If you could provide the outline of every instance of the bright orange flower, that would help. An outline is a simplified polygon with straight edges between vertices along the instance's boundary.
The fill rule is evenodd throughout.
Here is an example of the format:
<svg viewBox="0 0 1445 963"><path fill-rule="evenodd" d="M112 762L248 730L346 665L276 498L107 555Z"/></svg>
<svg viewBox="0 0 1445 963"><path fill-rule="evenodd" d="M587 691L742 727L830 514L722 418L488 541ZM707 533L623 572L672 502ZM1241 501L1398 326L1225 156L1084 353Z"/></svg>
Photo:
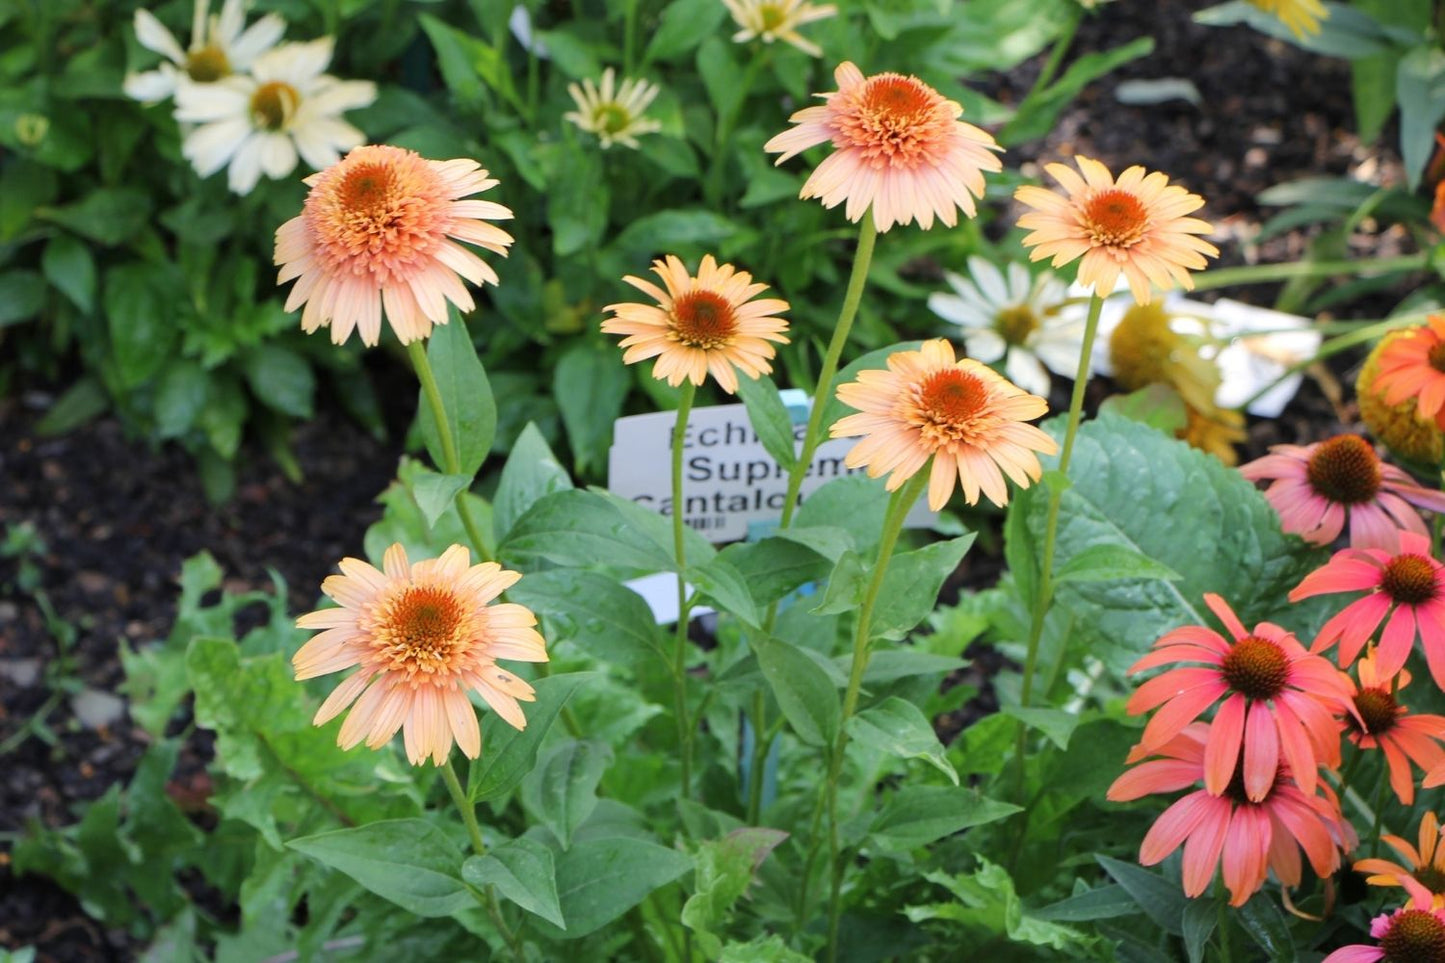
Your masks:
<svg viewBox="0 0 1445 963"><path fill-rule="evenodd" d="M1445 315L1431 315L1425 325L1407 330L1408 334L1392 340L1379 355L1379 372L1372 387L1374 392L1384 392L1384 404L1396 405L1412 397L1416 398L1418 415L1424 419L1432 419L1445 431Z"/></svg>
<svg viewBox="0 0 1445 963"><path fill-rule="evenodd" d="M333 343L342 344L356 327L366 345L378 344L383 311L403 345L428 336L433 324L446 324L448 300L464 312L474 309L474 300L459 278L478 284L499 282L495 270L455 241L466 241L505 256L513 237L486 221L512 218L512 211L494 202L460 199L497 185L473 159L428 160L411 151L389 146L359 146L338 163L304 180L311 188L301 215L286 222L276 232L275 263L281 266L277 283L297 279L284 308L290 312L305 303L301 327L309 333L330 323Z"/></svg>
<svg viewBox="0 0 1445 963"><path fill-rule="evenodd" d="M779 154L777 165L813 146L829 141L836 150L814 170L799 195L803 198L819 197L827 209L846 200L846 218L857 223L871 206L876 227L881 232L916 219L922 229L931 228L935 215L948 227L957 223L956 207L971 217L977 212L974 198L984 196L984 172L1000 172L1003 164L992 152L1001 150L989 133L958 119L963 109L914 76L886 73L865 77L855 65L846 61L834 70L838 91L820 95L826 103L796 112L789 120L798 126L772 137L763 150Z"/></svg>
<svg viewBox="0 0 1445 963"><path fill-rule="evenodd" d="M1412 680L1409 672L1401 669L1395 678L1382 674L1376 664L1375 654L1372 647L1370 653L1356 663L1359 680L1351 698L1356 712L1344 718L1344 726L1350 740L1362 749L1381 749L1387 763L1391 788L1404 806L1412 806L1415 794L1411 762L1428 773L1445 763L1445 717L1431 714L1412 713L1397 700L1398 693Z"/></svg>
<svg viewBox="0 0 1445 963"><path fill-rule="evenodd" d="M627 275L622 280L657 300L657 305L621 303L605 306L615 316L602 321L602 332L628 335L619 344L626 349L623 360L629 364L655 357L654 376L676 386L686 379L701 387L709 372L729 395L738 389L736 369L753 379L770 372L775 349L770 342L788 344L786 320L774 316L789 309L788 303L778 299L751 300L769 286L752 282L752 276L727 264L718 266L712 255L703 256L697 277L691 276L680 259L669 254L665 260L653 261L653 271L662 279L665 290L642 278Z"/></svg>
<svg viewBox="0 0 1445 963"><path fill-rule="evenodd" d="M1387 860L1372 858L1356 861L1353 868L1357 872L1370 874L1365 882L1373 885L1403 887L1414 900L1430 904L1437 909L1445 907L1445 848L1440 845L1441 840L1438 820L1434 812L1428 812L1422 817L1418 831L1418 850L1402 838L1384 834L1380 838L1399 854L1407 865L1401 865Z"/></svg>
<svg viewBox="0 0 1445 963"><path fill-rule="evenodd" d="M1009 501L1005 475L1023 489L1041 477L1042 468L1034 452L1055 453L1058 447L1052 438L1026 421L1041 417L1047 410L1046 399L1027 393L973 358L956 360L952 344L943 338L924 342L920 351L898 351L888 356L886 369L859 371L858 381L839 386L837 398L861 412L841 419L831 427L831 437L865 436L844 457L847 467L867 466L869 478L892 472L885 488L892 492L932 460L928 497L931 510L945 506L958 480L969 505L978 503L980 491L1001 508Z"/></svg>
<svg viewBox="0 0 1445 963"><path fill-rule="evenodd" d="M1023 241L1035 261L1051 256L1054 268L1081 258L1077 280L1102 297L1112 293L1122 273L1137 303L1146 304L1152 300L1151 285L1194 287L1187 270L1206 268L1205 255L1218 256L1217 248L1196 236L1213 232L1212 224L1187 215L1203 206L1204 199L1170 183L1166 175L1133 165L1115 179L1101 162L1079 155L1075 159L1083 176L1063 164L1049 163L1045 169L1066 188L1067 197L1038 186L1022 186L1014 194L1018 201L1034 210L1020 217L1017 224L1032 231Z"/></svg>
<svg viewBox="0 0 1445 963"><path fill-rule="evenodd" d="M402 728L408 759L417 766L430 756L438 766L446 762L454 739L470 759L481 752L480 731L468 690L474 691L511 726L522 730L527 724L518 701L535 701L532 686L496 664L497 658L541 663L549 660L532 611L518 604L488 604L522 577L491 562L471 565L468 549L454 544L438 558L409 563L404 547L396 543L386 551L381 572L363 560L348 557L340 562L341 573L323 581L322 591L340 604L301 616L296 623L300 628L324 630L307 642L292 658L298 681L360 666L327 697L313 720L321 726L355 702L338 735L338 745L347 750L364 740L369 748L380 748Z"/></svg>

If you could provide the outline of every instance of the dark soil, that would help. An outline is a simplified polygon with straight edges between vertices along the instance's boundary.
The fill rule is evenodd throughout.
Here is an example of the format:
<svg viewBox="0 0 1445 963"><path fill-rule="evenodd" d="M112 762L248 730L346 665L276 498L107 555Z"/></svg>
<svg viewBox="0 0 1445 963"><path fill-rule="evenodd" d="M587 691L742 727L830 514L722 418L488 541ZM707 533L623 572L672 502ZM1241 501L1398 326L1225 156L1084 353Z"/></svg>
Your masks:
<svg viewBox="0 0 1445 963"><path fill-rule="evenodd" d="M45 549L31 561L57 618L75 628L73 675L87 688L112 693L121 680L118 641L137 646L166 636L173 616L181 560L205 549L217 557L232 590L269 589L268 566L286 578L294 611L311 606L320 580L344 554L360 554L362 533L380 512L374 501L395 472L398 443L379 443L332 411L299 428L294 443L306 481L292 485L268 458L251 452L243 456L236 498L224 507L209 506L189 457L172 447L149 451L106 418L59 439L38 439L33 429L50 396L0 403L0 535L24 523L33 526ZM1157 38L1156 52L1087 89L1044 141L1011 151L1012 161L1064 159L1079 151L1098 157L1117 171L1135 162L1160 170L1206 198L1225 264L1292 260L1303 251L1309 235L1297 232L1257 246L1252 238L1270 212L1255 203L1255 194L1271 185L1305 176L1340 175L1399 180L1399 166L1392 151L1361 144L1352 133L1348 67L1243 29L1209 29L1192 24L1189 14L1210 4L1201 0L1118 0L1084 20L1075 53L1106 49L1148 33ZM113 724L88 729L61 698L44 720L60 739L54 748L31 736L0 757L0 832L13 833L32 821L57 827L74 822L78 805L129 779L145 740L121 712ZM81 911L74 899L45 879L14 879L0 850L0 947L38 946L40 961L131 960L137 949L122 933L108 933ZM45 669L60 656L34 592L20 591L21 561L0 559L0 747L49 701ZM1312 440L1347 418L1310 382L1285 418L1251 424L1250 455L1275 442ZM1114 98L1118 80L1188 77L1203 96L1198 106L1179 100L1145 106L1122 105ZM981 650L964 681L981 689L977 700L939 725L948 734L995 706L989 680L1000 664L992 650ZM1379 232L1367 221L1350 245L1361 255L1409 251L1409 238L1399 228ZM1034 62L987 88L1003 102L1016 102L1029 89L1040 63ZM1271 288L1252 288L1229 295L1268 304ZM967 577L971 585L991 581L989 566L977 565Z"/></svg>

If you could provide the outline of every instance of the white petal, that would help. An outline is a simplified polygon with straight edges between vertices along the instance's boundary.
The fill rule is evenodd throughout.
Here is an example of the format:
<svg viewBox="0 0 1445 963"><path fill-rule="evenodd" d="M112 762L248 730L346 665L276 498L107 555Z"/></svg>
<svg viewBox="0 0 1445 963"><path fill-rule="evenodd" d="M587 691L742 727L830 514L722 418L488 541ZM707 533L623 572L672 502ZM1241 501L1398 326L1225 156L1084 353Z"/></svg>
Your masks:
<svg viewBox="0 0 1445 963"><path fill-rule="evenodd" d="M229 48L228 55L233 69L244 70L259 56L272 48L279 42L285 31L285 21L278 15L273 13L261 18L243 33Z"/></svg>
<svg viewBox="0 0 1445 963"><path fill-rule="evenodd" d="M1050 378L1037 358L1015 345L1009 352L1005 367L1006 376L1017 385L1030 393L1047 397L1050 385Z"/></svg>
<svg viewBox="0 0 1445 963"><path fill-rule="evenodd" d="M255 88L246 78L231 77L217 83L197 84L182 77L177 80L175 117L179 122L204 123L245 117L249 112L249 103Z"/></svg>
<svg viewBox="0 0 1445 963"><path fill-rule="evenodd" d="M183 155L189 159L199 175L203 177L209 176L224 167L252 131L246 120L234 119L202 125L188 135L183 144Z"/></svg>
<svg viewBox="0 0 1445 963"><path fill-rule="evenodd" d="M965 337L969 356L984 363L990 364L1000 359L1007 349L1007 345L1002 336L991 328L985 328L980 330L970 331Z"/></svg>
<svg viewBox="0 0 1445 963"><path fill-rule="evenodd" d="M992 328L993 316L991 312L986 313L960 296L941 293L930 294L927 302L929 309L946 321L968 328Z"/></svg>
<svg viewBox="0 0 1445 963"><path fill-rule="evenodd" d="M329 77L322 77L324 83L308 97L306 102L311 110L318 116L334 116L347 110L363 108L373 103L377 95L376 85L369 81L339 81Z"/></svg>
<svg viewBox="0 0 1445 963"><path fill-rule="evenodd" d="M134 27L137 39L142 46L166 57L178 66L185 66L187 57L171 32L149 11L142 9L137 9L134 19Z"/></svg>
<svg viewBox="0 0 1445 963"><path fill-rule="evenodd" d="M260 160L262 148L262 138L254 135L243 142L231 162L228 173L228 185L233 192L242 195L250 194L259 180L261 172Z"/></svg>
<svg viewBox="0 0 1445 963"><path fill-rule="evenodd" d="M293 171L297 162L297 151L290 137L283 134L269 133L260 136L260 163L262 171L271 179L281 179Z"/></svg>
<svg viewBox="0 0 1445 963"><path fill-rule="evenodd" d="M177 71L170 63L163 63L156 70L139 73L127 74L123 84L123 90L127 96L142 103L151 104L164 100L174 95L177 81Z"/></svg>
<svg viewBox="0 0 1445 963"><path fill-rule="evenodd" d="M978 256L971 256L968 260L969 274L983 296L995 306L1004 306L1009 304L1009 293L1002 274L992 263Z"/></svg>

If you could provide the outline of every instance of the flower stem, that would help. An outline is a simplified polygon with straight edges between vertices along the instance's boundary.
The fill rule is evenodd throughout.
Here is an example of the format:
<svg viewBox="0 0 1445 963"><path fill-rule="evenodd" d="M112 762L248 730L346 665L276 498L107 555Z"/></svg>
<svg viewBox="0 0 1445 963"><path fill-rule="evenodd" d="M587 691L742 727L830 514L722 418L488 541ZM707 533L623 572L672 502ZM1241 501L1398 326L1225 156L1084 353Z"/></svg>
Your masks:
<svg viewBox="0 0 1445 963"><path fill-rule="evenodd" d="M683 485L683 451L688 418L695 398L696 386L690 381L684 381L679 400L671 442L672 463L671 467L673 535L678 577L678 612L673 664L675 713L678 733L682 791L682 798L691 799L691 773L692 735L687 712L686 679L686 661L690 604L685 578L686 568L684 533L685 527Z"/></svg>
<svg viewBox="0 0 1445 963"><path fill-rule="evenodd" d="M884 523L877 560L858 612L849 679L843 703L837 739L829 755L829 765L825 791L828 809L831 883L828 905L828 960L836 961L841 887L846 866L842 858L837 811L838 785L848 739L846 725L856 709L864 673L869 660L871 620L889 563L908 512L928 482L928 472L920 469L891 497Z"/></svg>
<svg viewBox="0 0 1445 963"><path fill-rule="evenodd" d="M1230 963L1232 954L1230 936L1229 902L1221 879L1217 886L1216 901L1218 908L1218 920L1217 925L1219 944L1219 957L1220 963Z"/></svg>
<svg viewBox="0 0 1445 963"><path fill-rule="evenodd" d="M486 855L487 850L475 812L475 808L468 799L459 781L449 757L439 768L445 785L466 826L474 854L479 857ZM483 891L485 904L490 918L501 934L518 963L525 963L526 956L524 947L518 935L506 925L494 888L488 884Z"/></svg>
<svg viewBox="0 0 1445 963"><path fill-rule="evenodd" d="M1302 277L1386 273L1400 271L1423 270L1429 266L1431 252L1422 252L1415 254L1382 258L1330 261L1307 261L1217 268L1193 275L1193 291L1201 291L1236 285L1284 281Z"/></svg>
<svg viewBox="0 0 1445 963"><path fill-rule="evenodd" d="M443 454L443 470L449 474L458 475L462 473L459 457L442 397L428 358L424 344L421 340L414 340L407 345L409 356L422 387L423 393L432 412ZM457 492L454 502L466 533L481 562L492 561L492 555L465 500L471 486L467 485Z"/></svg>

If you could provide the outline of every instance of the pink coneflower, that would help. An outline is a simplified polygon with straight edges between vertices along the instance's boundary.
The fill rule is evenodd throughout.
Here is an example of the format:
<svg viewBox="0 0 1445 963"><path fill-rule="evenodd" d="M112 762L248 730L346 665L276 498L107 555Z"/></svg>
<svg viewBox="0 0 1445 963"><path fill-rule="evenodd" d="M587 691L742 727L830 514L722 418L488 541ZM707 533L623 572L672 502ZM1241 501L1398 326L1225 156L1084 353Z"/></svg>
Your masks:
<svg viewBox="0 0 1445 963"><path fill-rule="evenodd" d="M300 616L298 627L324 630L301 647L292 658L298 681L361 666L332 692L317 712L314 725L322 725L356 702L339 732L338 744L346 750L365 740L369 748L380 748L402 728L408 759L419 766L429 755L438 766L446 762L454 738L466 756L476 758L481 752L480 729L467 691L474 691L511 726L522 730L527 722L517 701L534 701L533 687L496 664L496 659L548 662L544 640L534 629L536 616L521 604L489 604L522 576L490 562L470 566L468 549L454 544L438 558L409 563L404 547L396 543L386 551L381 572L361 559L347 558L340 562L341 573L323 581L322 591L341 605Z"/></svg>
<svg viewBox="0 0 1445 963"><path fill-rule="evenodd" d="M1157 864L1183 844L1183 886L1186 896L1197 897L1207 890L1221 861L1224 883L1231 893L1230 905L1241 906L1262 887L1271 869L1284 886L1297 887L1302 876L1301 848L1317 876L1328 877L1340 866L1341 851L1354 847L1354 835L1329 787L1321 782L1317 791L1305 791L1292 779L1289 768L1282 763L1272 775L1264 794L1257 799L1246 793L1238 773L1218 794L1199 788L1174 802L1155 822L1142 841L1139 859L1144 866ZM1209 726L1196 722L1153 751L1162 758L1145 761L1122 774L1108 790L1107 799L1117 802L1190 788L1205 777Z"/></svg>
<svg viewBox="0 0 1445 963"><path fill-rule="evenodd" d="M275 263L281 266L277 283L297 279L284 308L290 312L305 303L301 326L309 333L330 323L332 342L342 344L356 327L366 345L378 344L383 311L403 345L428 336L433 325L447 323L447 301L466 313L475 304L461 277L476 285L499 282L496 272L475 254L455 241L464 241L505 256L513 237L486 221L511 218L512 211L494 202L462 199L497 185L473 159L433 161L392 145L358 147L337 164L304 180L311 188L301 215L286 222L276 232Z"/></svg>
<svg viewBox="0 0 1445 963"><path fill-rule="evenodd" d="M819 95L826 103L796 112L789 120L798 126L772 137L763 150L779 154L777 165L813 146L831 141L835 151L821 162L801 189L801 198L819 197L827 209L846 200L846 218L857 223L872 206L874 223L880 232L916 219L922 229L931 228L935 215L948 227L957 224L956 207L972 218L976 212L975 198L985 194L984 172L1000 172L1003 164L992 152L1001 150L989 133L958 119L963 109L914 76L886 73L865 77L854 64L845 61L834 70L838 91Z"/></svg>
<svg viewBox="0 0 1445 963"><path fill-rule="evenodd" d="M1280 445L1270 447L1271 453L1240 467L1240 474L1252 481L1270 481L1265 496L1281 518L1283 532L1297 534L1313 544L1328 545L1340 535L1348 516L1351 547L1399 551L1399 530L1427 535L1426 526L1414 506L1445 513L1445 494L1416 484L1405 471L1382 462L1371 445L1358 435L1342 435L1306 446Z"/></svg>
<svg viewBox="0 0 1445 963"><path fill-rule="evenodd" d="M1387 614L1391 615L1380 637L1376 671L1382 676L1393 677L1406 662L1418 629L1435 682L1445 688L1445 568L1432 557L1429 538L1404 530L1399 535L1401 546L1397 554L1375 549L1345 549L1335 553L1329 562L1307 575L1288 596L1291 603L1319 594L1361 591L1368 593L1325 622L1310 651L1318 653L1340 643L1339 661L1343 667L1351 664Z"/></svg>
<svg viewBox="0 0 1445 963"><path fill-rule="evenodd" d="M1445 847L1440 846L1439 822L1434 812L1426 812L1422 818L1418 830L1419 850L1402 838L1392 835L1382 835L1381 839L1398 853L1408 866L1401 865L1387 860L1374 858L1355 861L1353 868L1356 872L1372 874L1365 880L1369 885L1403 887L1413 899L1423 901L1438 909L1445 906Z"/></svg>
<svg viewBox="0 0 1445 963"><path fill-rule="evenodd" d="M1321 963L1412 963L1416 961L1439 961L1445 958L1445 910L1432 907L1430 901L1417 898L1410 905L1376 917L1371 923L1370 936L1379 942L1377 946L1354 944L1334 950Z"/></svg>
<svg viewBox="0 0 1445 963"><path fill-rule="evenodd" d="M1410 398L1416 398L1417 412L1422 419L1434 419L1438 427L1445 431L1445 314L1429 316L1427 324L1406 330L1406 336L1395 338L1379 355L1379 370L1371 389L1376 392L1383 392L1386 405L1396 405Z"/></svg>
<svg viewBox="0 0 1445 963"><path fill-rule="evenodd" d="M1319 759L1332 765L1338 750L1338 729L1332 715L1349 709L1350 681L1326 660L1305 651L1292 634L1272 623L1261 623L1249 632L1222 597L1207 592L1203 598L1231 636L1229 640L1203 626L1184 626L1163 635L1150 653L1131 666L1130 674L1174 663L1206 663L1172 669L1142 684L1126 705L1130 715L1159 709L1144 730L1135 758L1155 752L1223 697L1208 733L1208 747L1204 758L1206 789L1214 795L1222 794L1236 774L1236 764L1243 751L1243 787L1250 799L1258 801L1270 793L1282 752L1306 794L1314 791Z"/></svg>
<svg viewBox="0 0 1445 963"><path fill-rule="evenodd" d="M1402 669L1396 677L1381 675L1375 663L1375 654L1372 650L1355 664L1360 681L1352 698L1356 713L1346 718L1345 725L1351 741L1363 749L1379 748L1388 763L1390 786L1404 805L1413 805L1414 785L1411 761L1428 773L1445 761L1445 750L1438 744L1445 739L1445 717L1428 714L1411 714L1397 699L1397 692L1410 684L1410 674Z"/></svg>

